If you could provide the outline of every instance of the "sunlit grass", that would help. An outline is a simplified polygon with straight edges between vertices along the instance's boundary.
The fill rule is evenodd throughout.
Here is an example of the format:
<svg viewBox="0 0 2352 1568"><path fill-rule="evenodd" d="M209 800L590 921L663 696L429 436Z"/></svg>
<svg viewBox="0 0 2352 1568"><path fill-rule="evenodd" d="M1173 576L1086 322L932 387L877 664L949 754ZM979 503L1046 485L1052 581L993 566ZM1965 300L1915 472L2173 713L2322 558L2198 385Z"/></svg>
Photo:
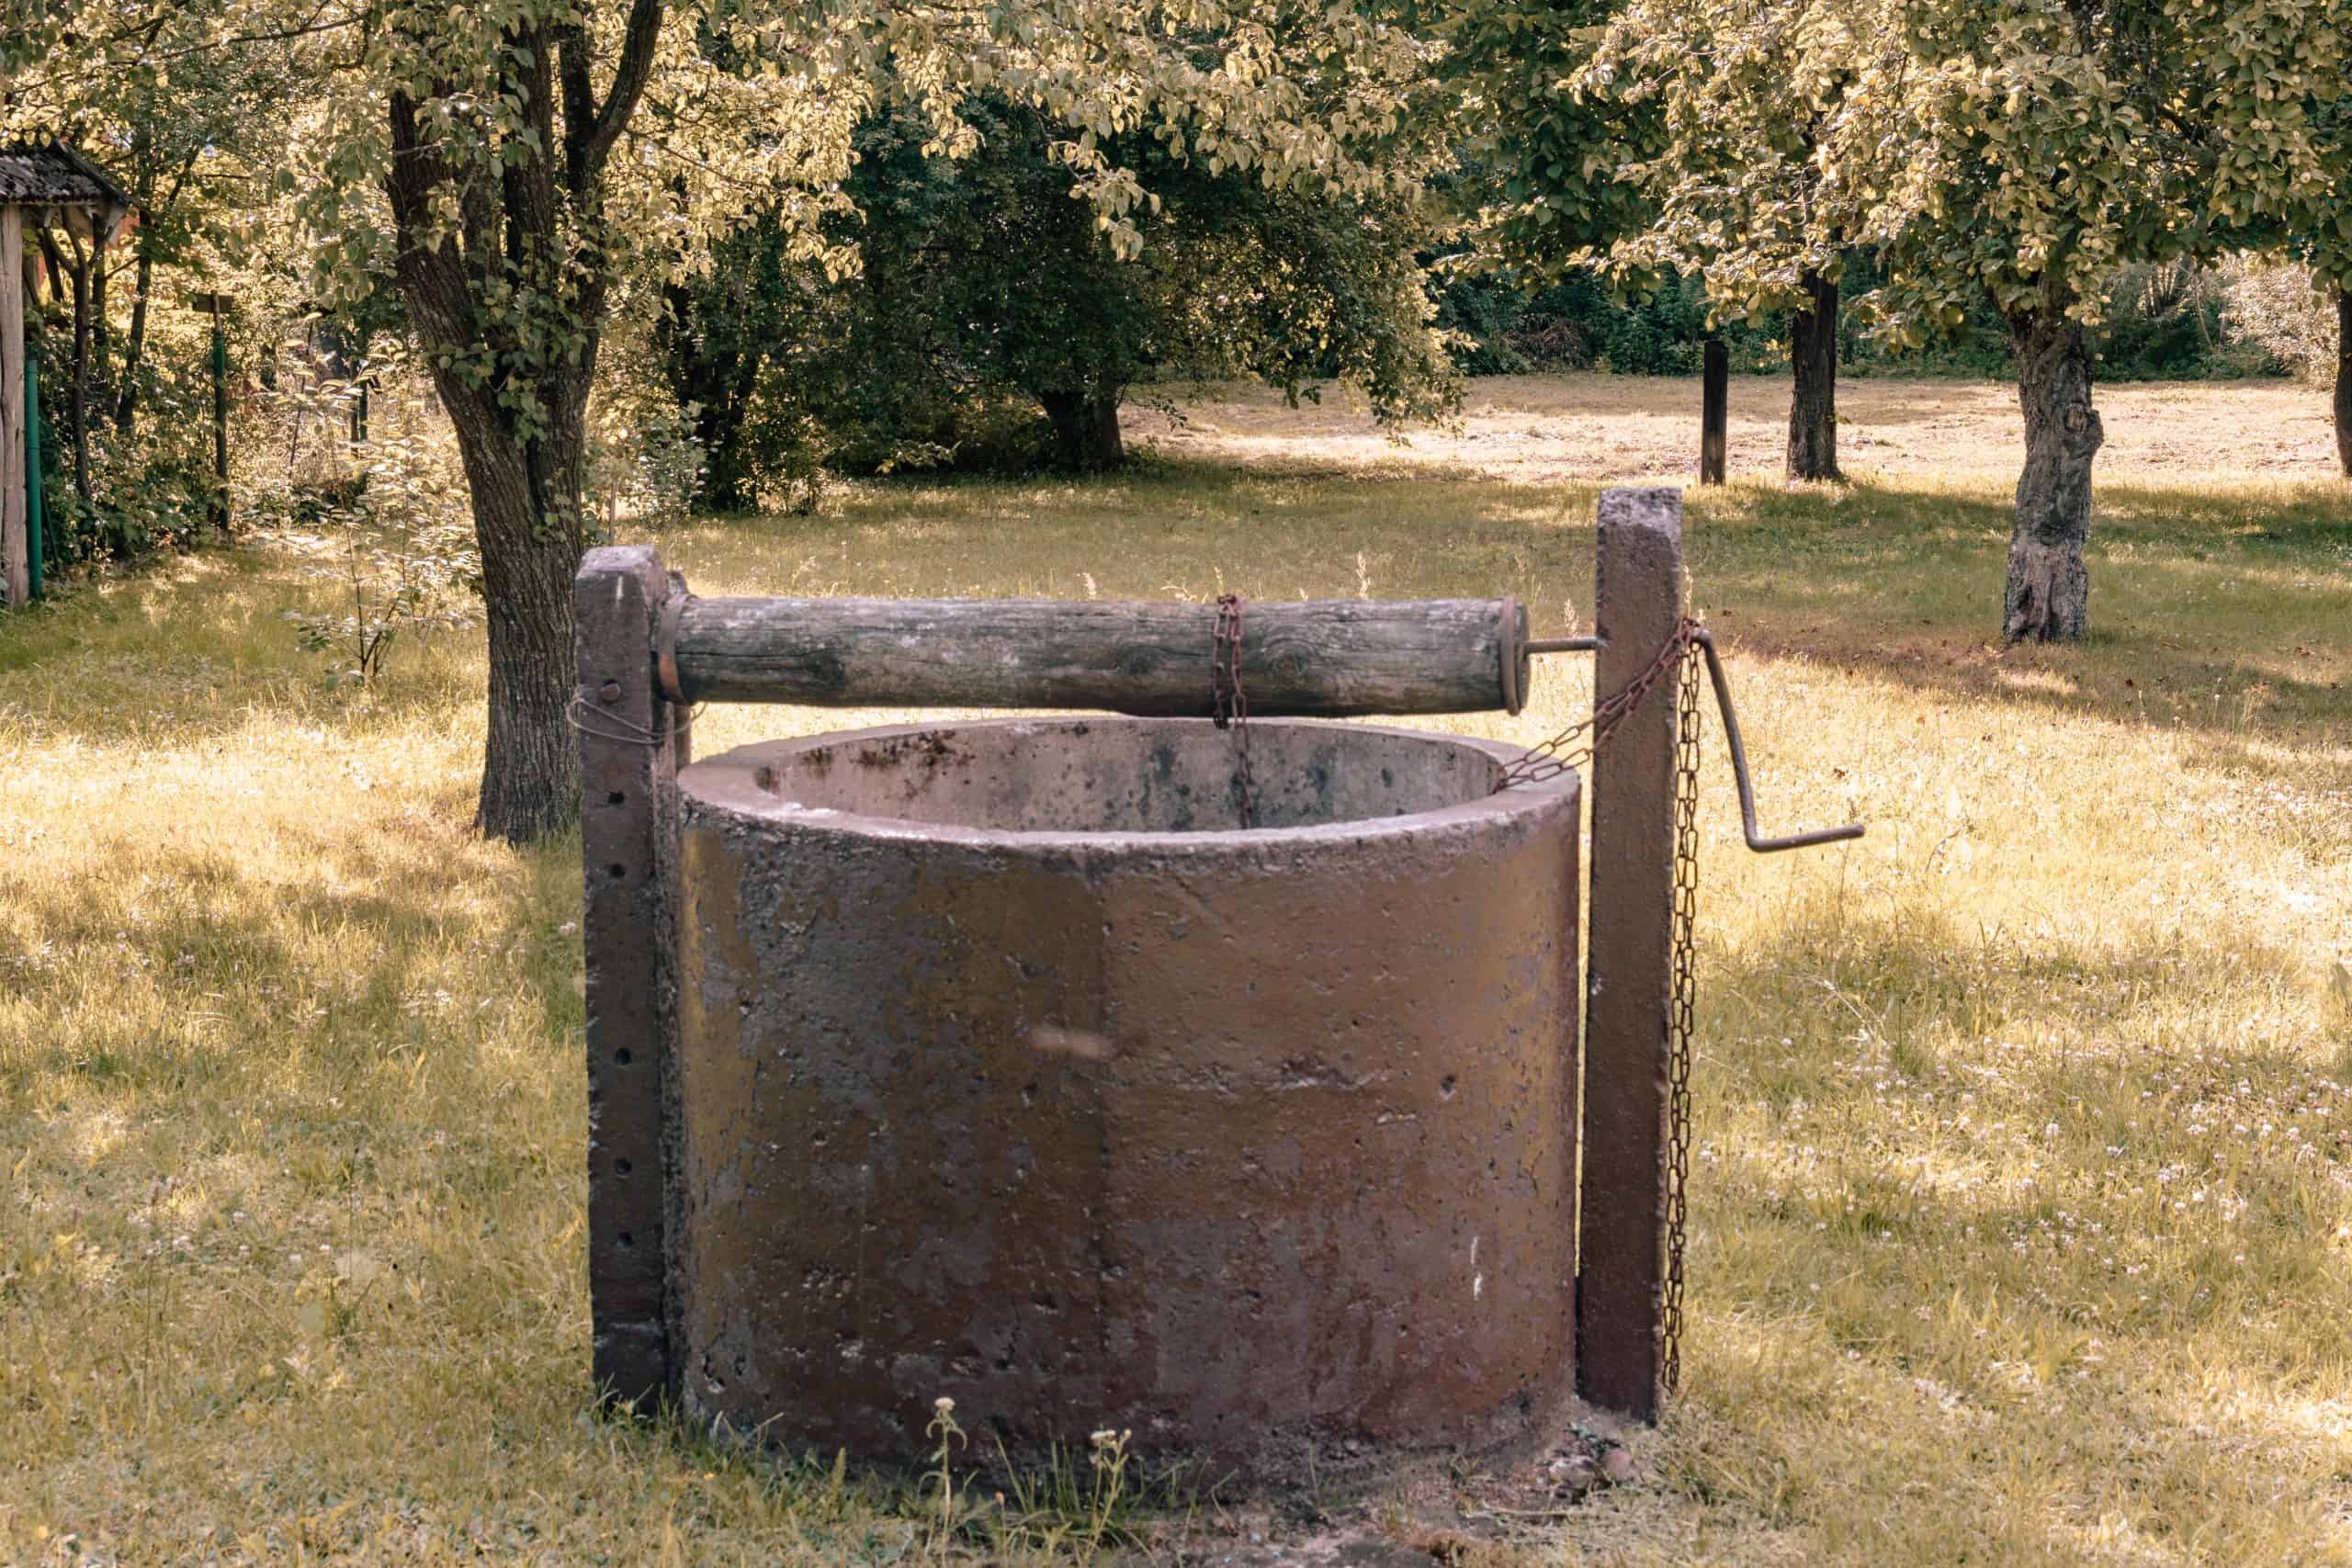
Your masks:
<svg viewBox="0 0 2352 1568"><path fill-rule="evenodd" d="M2352 1558L2352 1020L2329 996L2352 946L2352 510L2341 487L2149 473L2101 490L2090 645L2061 651L1994 649L2005 484L1881 473L1843 492L1741 485L1691 498L1695 595L1727 639L1770 830L1867 817L1861 844L1765 861L1744 853L1720 757L1708 779L1691 1337L1683 1399L1639 1449L1649 1480L1580 1509L1566 1541L1593 1561L2333 1561ZM317 590L288 555L263 546L160 564L0 626L0 1561L86 1552L127 1560L883 1561L922 1546L925 1525L857 1485L590 1417L582 1227L584 1135L573 848L514 854L467 830L481 730L479 652L468 638L402 649L375 695L326 689L278 613ZM1286 596L1518 593L1547 630L1589 611L1592 485L1479 475L1472 449L1335 451L1306 435L1247 469L1170 457L1108 482L896 484L844 492L820 516L696 525L659 541L701 592ZM703 718L701 748L899 716L718 707ZM1589 700L1580 664L1547 665L1527 715L1447 725L1531 739ZM1959 384L1928 418L2007 439L1999 397ZM2165 390L2180 420L2245 427L2236 390ZM1278 417L1240 403L1212 423Z"/></svg>

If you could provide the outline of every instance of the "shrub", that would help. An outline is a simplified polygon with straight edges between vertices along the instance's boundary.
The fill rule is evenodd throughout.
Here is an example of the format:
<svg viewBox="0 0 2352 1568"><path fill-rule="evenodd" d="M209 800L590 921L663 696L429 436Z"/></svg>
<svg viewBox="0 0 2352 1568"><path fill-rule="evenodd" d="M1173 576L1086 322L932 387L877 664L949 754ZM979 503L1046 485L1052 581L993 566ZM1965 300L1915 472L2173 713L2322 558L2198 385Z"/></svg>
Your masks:
<svg viewBox="0 0 2352 1568"><path fill-rule="evenodd" d="M308 572L331 590L325 609L284 611L301 648L329 660L329 683L373 683L397 642L432 629L469 626L481 591L481 566L453 435L444 430L432 433L406 432L364 446L368 466L335 483L316 486L300 505L317 507L313 523L334 545Z"/></svg>

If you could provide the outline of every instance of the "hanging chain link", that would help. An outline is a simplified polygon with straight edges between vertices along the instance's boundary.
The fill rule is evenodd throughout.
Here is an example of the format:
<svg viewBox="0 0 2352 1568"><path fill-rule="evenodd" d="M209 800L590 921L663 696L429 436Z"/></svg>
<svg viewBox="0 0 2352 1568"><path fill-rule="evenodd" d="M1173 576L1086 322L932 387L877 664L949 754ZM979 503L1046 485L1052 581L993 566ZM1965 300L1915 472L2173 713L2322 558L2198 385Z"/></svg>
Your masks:
<svg viewBox="0 0 2352 1568"><path fill-rule="evenodd" d="M1674 806L1674 854L1669 1004L1667 1034L1668 1089L1666 1213L1666 1273L1661 1304L1662 1382L1669 1393L1679 1387L1684 1323L1684 1292L1690 1162L1692 1122L1690 1078L1695 1043L1696 963L1695 944L1698 884L1698 788L1702 758L1701 733L1702 660L1686 637L1678 684L1678 743Z"/></svg>
<svg viewBox="0 0 2352 1568"><path fill-rule="evenodd" d="M1543 782L1587 764L1618 723L1640 706L1649 691L1687 658L1702 623L1687 615L1681 618L1653 660L1634 681L1596 707L1590 716L1576 723L1529 749L1525 754L1507 766L1498 789Z"/></svg>
<svg viewBox="0 0 2352 1568"><path fill-rule="evenodd" d="M1659 1310L1662 1383L1668 1393L1679 1387L1684 1323L1684 1293L1691 1116L1690 1077L1695 1034L1698 852L1697 816L1703 671L1697 637L1703 623L1685 615L1643 673L1581 720L1537 745L1506 768L1499 788L1543 782L1589 763L1615 730L1672 671L1676 679L1677 710L1669 984L1666 1044L1668 1090L1666 1160L1666 1259Z"/></svg>
<svg viewBox="0 0 2352 1568"><path fill-rule="evenodd" d="M1212 666L1213 720L1217 729L1231 728L1234 734L1235 766L1233 786L1241 828L1253 829L1258 824L1249 740L1247 699L1242 688L1243 637L1243 599L1238 594L1224 594L1216 602L1217 615L1213 634Z"/></svg>

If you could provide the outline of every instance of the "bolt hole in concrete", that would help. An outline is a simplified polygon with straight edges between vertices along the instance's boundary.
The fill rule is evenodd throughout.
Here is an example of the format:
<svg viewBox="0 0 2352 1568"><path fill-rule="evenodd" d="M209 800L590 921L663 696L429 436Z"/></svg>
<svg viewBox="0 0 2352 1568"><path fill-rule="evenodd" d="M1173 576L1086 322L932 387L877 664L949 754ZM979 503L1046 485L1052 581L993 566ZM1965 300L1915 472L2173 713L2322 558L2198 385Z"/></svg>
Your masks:
<svg viewBox="0 0 2352 1568"><path fill-rule="evenodd" d="M934 1398L951 1396L1021 1459L1107 1426L1136 1430L1138 1450L1266 1490L1379 1479L1451 1452L1501 1456L1552 1437L1573 1386L1577 776L1496 794L1510 746L1370 726L1261 719L1249 729L1259 829L1240 830L1233 735L1204 721L1087 718L904 727L752 745L681 772L680 1010L668 1270L677 1365L738 1368L679 1391L689 1410L790 1447L895 1461L918 1452Z"/></svg>

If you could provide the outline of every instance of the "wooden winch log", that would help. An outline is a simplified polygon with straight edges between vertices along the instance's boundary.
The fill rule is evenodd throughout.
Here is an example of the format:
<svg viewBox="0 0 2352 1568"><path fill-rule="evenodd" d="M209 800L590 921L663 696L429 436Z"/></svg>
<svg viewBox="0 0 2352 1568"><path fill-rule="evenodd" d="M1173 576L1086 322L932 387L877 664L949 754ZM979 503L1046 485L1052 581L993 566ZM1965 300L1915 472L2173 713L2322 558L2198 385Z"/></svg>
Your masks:
<svg viewBox="0 0 2352 1568"><path fill-rule="evenodd" d="M1212 669L1218 610L1216 604L1081 601L688 598L664 622L660 664L672 700L751 702L859 707L1091 708L1145 716L1201 716L1213 713ZM1520 710L1530 680L1526 610L1516 599L1483 600L1250 602L1243 607L1241 690L1254 716L1330 716Z"/></svg>

